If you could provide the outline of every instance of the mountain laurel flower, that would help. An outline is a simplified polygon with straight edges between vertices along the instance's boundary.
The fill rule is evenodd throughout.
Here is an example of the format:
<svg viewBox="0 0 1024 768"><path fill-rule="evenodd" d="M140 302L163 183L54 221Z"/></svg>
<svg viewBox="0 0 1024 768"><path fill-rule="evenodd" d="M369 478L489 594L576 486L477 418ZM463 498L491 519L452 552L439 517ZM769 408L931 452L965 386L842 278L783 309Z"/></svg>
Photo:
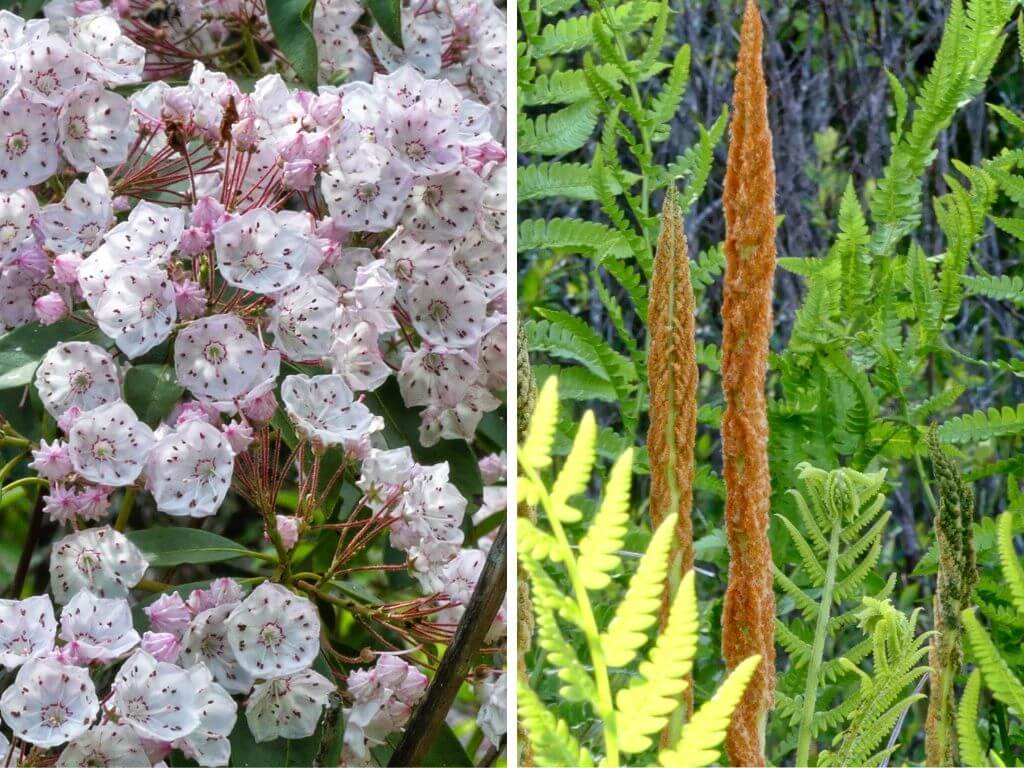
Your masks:
<svg viewBox="0 0 1024 768"><path fill-rule="evenodd" d="M281 395L286 411L298 430L315 442L324 445L346 445L384 428L383 418L372 414L366 405L354 399L352 391L345 382L344 378L336 374L320 375L311 377L300 374L286 377L281 388Z"/></svg>
<svg viewBox="0 0 1024 768"><path fill-rule="evenodd" d="M136 263L117 269L106 282L105 289L99 296L86 296L101 330L115 341L119 349L131 358L138 357L169 338L177 318L176 290L163 268L143 263ZM90 259L96 259L95 253Z"/></svg>
<svg viewBox="0 0 1024 768"><path fill-rule="evenodd" d="M57 109L34 101L19 91L11 91L0 100L0 109L5 119L0 144L0 191L7 192L39 184L54 174L57 170L60 159L58 148Z"/></svg>
<svg viewBox="0 0 1024 768"><path fill-rule="evenodd" d="M175 301L178 317L182 320L190 320L202 316L206 309L207 303L207 292L197 281L187 279L173 283Z"/></svg>
<svg viewBox="0 0 1024 768"><path fill-rule="evenodd" d="M51 521L60 524L67 524L74 520L80 511L81 505L78 492L74 487L59 482L55 482L50 485L47 493L43 498L43 511Z"/></svg>
<svg viewBox="0 0 1024 768"><path fill-rule="evenodd" d="M100 597L115 598L127 597L131 588L138 584L149 565L139 549L121 533L109 527L100 527L74 532L54 544L51 550L50 563L51 586L56 603L65 604L80 590L86 589Z"/></svg>
<svg viewBox="0 0 1024 768"><path fill-rule="evenodd" d="M0 192L0 267L9 264L28 238L32 236L30 222L38 211L38 203L34 194L28 189Z"/></svg>
<svg viewBox="0 0 1024 768"><path fill-rule="evenodd" d="M230 764L231 744L229 738L237 719L237 705L226 690L213 680L212 674L204 665L198 664L188 670L195 698L195 705L199 718L199 724L190 734L174 742L174 746L180 748L186 756L194 760L201 766L226 766Z"/></svg>
<svg viewBox="0 0 1024 768"><path fill-rule="evenodd" d="M249 398L243 408L243 415L252 422L261 425L270 421L273 417L277 410L278 402L273 390L269 390L257 396L253 396Z"/></svg>
<svg viewBox="0 0 1024 768"><path fill-rule="evenodd" d="M89 411L100 406L117 401L121 398L118 370L109 354L99 346L88 342L65 342L52 347L43 358L36 371L36 388L43 406L53 418L58 418L71 407L76 407L83 411Z"/></svg>
<svg viewBox="0 0 1024 768"><path fill-rule="evenodd" d="M43 236L46 247L57 253L76 252L84 254L91 252L100 246L104 235L114 223L112 198L107 177L100 168L94 168L84 180L75 180L67 190L61 202L46 205L34 219Z"/></svg>
<svg viewBox="0 0 1024 768"><path fill-rule="evenodd" d="M476 721L487 740L493 745L499 745L507 732L507 675L503 672L496 679L484 681L481 685L481 698L484 702L477 714Z"/></svg>
<svg viewBox="0 0 1024 768"><path fill-rule="evenodd" d="M151 655L159 662L176 663L181 651L181 641L177 636L168 632L156 632L148 631L143 634L139 645L142 649Z"/></svg>
<svg viewBox="0 0 1024 768"><path fill-rule="evenodd" d="M130 485L138 478L156 441L153 431L138 419L131 407L121 401L106 404L85 412L79 417L70 431L68 443L71 460L77 472L84 478L92 482L116 487Z"/></svg>
<svg viewBox="0 0 1024 768"><path fill-rule="evenodd" d="M162 594L148 606L143 609L149 619L152 630L158 633L169 633L181 638L189 626L192 616L183 598L176 592Z"/></svg>
<svg viewBox="0 0 1024 768"><path fill-rule="evenodd" d="M269 329L274 336L274 347L293 360L309 360L320 359L328 355L333 339L331 330L341 297L336 287L323 275L311 275L278 295L273 306L268 309Z"/></svg>
<svg viewBox="0 0 1024 768"><path fill-rule="evenodd" d="M299 739L311 736L315 731L323 710L335 688L334 684L313 669L307 669L300 672L257 684L249 697L246 709L246 720L256 742L271 741L278 738Z"/></svg>
<svg viewBox="0 0 1024 768"><path fill-rule="evenodd" d="M187 736L200 724L195 699L195 692L188 672L173 664L158 661L144 650L138 650L121 667L112 685L113 694L110 703L123 721L131 725L143 739L170 741Z"/></svg>
<svg viewBox="0 0 1024 768"><path fill-rule="evenodd" d="M227 439L220 430L203 421L187 421L159 440L150 451L146 471L146 485L153 495L158 511L177 516L204 517L215 514L224 500L230 487L234 465L234 453Z"/></svg>
<svg viewBox="0 0 1024 768"><path fill-rule="evenodd" d="M237 410L239 404L268 392L273 388L280 364L280 354L273 350L267 350L260 341L246 329L244 321L235 315L213 315L194 321L177 335L174 347L175 368L178 382L201 401L213 404L220 410L230 412Z"/></svg>
<svg viewBox="0 0 1024 768"><path fill-rule="evenodd" d="M425 691L428 681L423 673L394 654L380 654L374 668L354 670L349 674L348 691L354 703L345 713L346 728L344 739L346 747L355 755L364 759L369 757L369 747L382 745L388 735L402 728L411 716L412 710Z"/></svg>
<svg viewBox="0 0 1024 768"><path fill-rule="evenodd" d="M47 595L28 597L23 600L0 600L0 665L9 670L20 666L30 659L48 655L53 650L57 628L52 601Z"/></svg>
<svg viewBox="0 0 1024 768"><path fill-rule="evenodd" d="M63 285L76 285L78 281L78 271L83 259L81 253L73 250L54 256L53 265L54 280Z"/></svg>
<svg viewBox="0 0 1024 768"><path fill-rule="evenodd" d="M14 260L15 264L39 277L45 277L50 270L50 262L49 257L45 251L34 243L30 242L19 250Z"/></svg>
<svg viewBox="0 0 1024 768"><path fill-rule="evenodd" d="M66 746L55 764L59 768L80 768L80 766L116 766L120 768L149 768L151 763L142 742L134 729L128 724L111 720L104 720L89 729Z"/></svg>
<svg viewBox="0 0 1024 768"><path fill-rule="evenodd" d="M236 455L243 453L254 440L254 433L252 427L244 421L232 421L223 426L222 433Z"/></svg>
<svg viewBox="0 0 1024 768"><path fill-rule="evenodd" d="M273 293L289 287L297 282L309 265L320 261L316 246L310 238L288 227L284 215L260 208L250 211L223 224L216 230L214 238L218 267L226 282L233 286L258 293Z"/></svg>
<svg viewBox="0 0 1024 768"><path fill-rule="evenodd" d="M228 639L240 666L255 678L271 679L299 672L311 666L320 648L320 620L316 608L308 599L296 595L281 585L266 581L249 594L228 618Z"/></svg>
<svg viewBox="0 0 1024 768"><path fill-rule="evenodd" d="M253 676L239 664L234 651L228 641L228 617L238 604L227 603L199 612L192 621L182 640L181 662L187 669L199 664L204 664L212 673L214 680L232 694L247 694L253 686Z"/></svg>
<svg viewBox="0 0 1024 768"><path fill-rule="evenodd" d="M408 304L413 324L416 330L429 344L451 348L467 348L475 344L484 336L487 300L481 289L468 281L461 273L450 267L443 267L430 271L408 290Z"/></svg>
<svg viewBox="0 0 1024 768"><path fill-rule="evenodd" d="M276 526L278 534L286 550L292 550L295 546L299 538L299 530L298 521L296 516L276 515Z"/></svg>
<svg viewBox="0 0 1024 768"><path fill-rule="evenodd" d="M111 489L105 486L88 486L81 489L78 495L78 516L81 520L90 521L99 521L105 518L109 510L110 502L109 497Z"/></svg>
<svg viewBox="0 0 1024 768"><path fill-rule="evenodd" d="M60 637L70 646L77 662L81 664L108 663L127 656L140 641L140 637L133 627L131 611L127 601L122 598L99 598L87 590L81 590L63 607L60 619Z"/></svg>
<svg viewBox="0 0 1024 768"><path fill-rule="evenodd" d="M67 316L69 312L69 308L62 295L54 290L34 300L34 308L36 316L43 325L52 325Z"/></svg>
<svg viewBox="0 0 1024 768"><path fill-rule="evenodd" d="M56 659L31 659L21 666L14 681L0 697L0 713L15 737L42 748L54 747L77 738L87 731L99 712L99 704L94 685L86 668L64 665Z"/></svg>
<svg viewBox="0 0 1024 768"><path fill-rule="evenodd" d="M128 126L131 109L128 101L121 95L105 89L102 84L92 81L72 89L64 95L64 103L60 111L58 127L58 140L61 151L70 164L80 171L85 172L95 167L110 168L123 162L126 158L132 136Z"/></svg>

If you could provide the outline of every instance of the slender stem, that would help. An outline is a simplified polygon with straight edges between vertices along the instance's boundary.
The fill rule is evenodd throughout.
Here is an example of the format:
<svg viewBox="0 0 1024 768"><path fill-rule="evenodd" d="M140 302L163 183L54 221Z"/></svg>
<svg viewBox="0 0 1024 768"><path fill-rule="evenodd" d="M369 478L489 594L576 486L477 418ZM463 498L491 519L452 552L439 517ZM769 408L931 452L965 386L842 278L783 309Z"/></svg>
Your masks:
<svg viewBox="0 0 1024 768"><path fill-rule="evenodd" d="M0 497L12 490L21 487L34 485L43 486L49 486L49 481L44 478L35 476L31 476L18 479L3 487L0 491Z"/></svg>
<svg viewBox="0 0 1024 768"><path fill-rule="evenodd" d="M581 615L581 627L584 631L591 659L598 697L598 713L603 722L603 732L606 754L602 765L608 768L619 768L619 752L617 744L617 733L616 714L607 664L605 660L598 627L586 587L582 580L573 549L559 520L551 512L554 507L544 485L535 471L528 468L523 469L540 493L542 506L548 511L547 518L560 549L560 558L567 570Z"/></svg>
<svg viewBox="0 0 1024 768"><path fill-rule="evenodd" d="M799 729L796 765L801 766L809 765L808 761L816 703L817 691L835 584L838 563L840 536L842 529L841 520L834 520L830 540L829 553L814 639L807 670L802 716Z"/></svg>
<svg viewBox="0 0 1024 768"><path fill-rule="evenodd" d="M26 456L28 452L27 451L23 451L10 460L0 468L0 483L15 469Z"/></svg>
<svg viewBox="0 0 1024 768"><path fill-rule="evenodd" d="M10 594L13 599L18 599L23 589L30 565L32 556L39 538L42 529L44 504L42 494L37 491L37 495L27 535L23 545L18 564L10 588Z"/></svg>
<svg viewBox="0 0 1024 768"><path fill-rule="evenodd" d="M115 530L122 533L126 528L133 508L136 493L133 488L127 488L115 523Z"/></svg>

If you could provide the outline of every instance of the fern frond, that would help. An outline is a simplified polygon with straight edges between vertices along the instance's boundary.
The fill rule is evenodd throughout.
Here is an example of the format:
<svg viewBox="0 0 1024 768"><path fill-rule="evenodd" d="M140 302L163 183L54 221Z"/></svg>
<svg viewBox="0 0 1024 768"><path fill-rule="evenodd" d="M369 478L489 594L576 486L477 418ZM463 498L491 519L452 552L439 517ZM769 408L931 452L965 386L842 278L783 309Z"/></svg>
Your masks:
<svg viewBox="0 0 1024 768"><path fill-rule="evenodd" d="M1009 588L1012 603L1018 613L1024 617L1024 573L1017 555L1013 540L1013 514L1005 512L998 518L997 529L997 543L1002 574L1005 585Z"/></svg>
<svg viewBox="0 0 1024 768"><path fill-rule="evenodd" d="M521 116L518 122L518 150L524 154L561 155L575 151L585 145L596 127L598 116L598 106L590 100L576 102L549 114L543 114L533 118Z"/></svg>
<svg viewBox="0 0 1024 768"><path fill-rule="evenodd" d="M622 549L628 529L630 492L633 460L633 449L627 449L613 465L600 507L579 547L578 569L584 585L589 589L603 589L610 583L612 572L621 565L621 557L615 553Z"/></svg>
<svg viewBox="0 0 1024 768"><path fill-rule="evenodd" d="M527 436L518 454L518 461L525 467L538 470L550 465L552 458L552 447L558 414L558 390L557 379L551 378L545 384L536 401Z"/></svg>
<svg viewBox="0 0 1024 768"><path fill-rule="evenodd" d="M1015 436L1024 433L1024 404L1019 404L1016 409L1006 405L1000 409L990 408L986 411L978 411L951 419L938 427L939 438L944 442L953 444L978 442L998 437Z"/></svg>
<svg viewBox="0 0 1024 768"><path fill-rule="evenodd" d="M597 425L592 411L587 411L582 418L574 440L572 448L553 485L550 497L556 508L562 505L572 497L583 492L587 487L596 456ZM578 518L567 520L559 516L561 522L575 522Z"/></svg>
<svg viewBox="0 0 1024 768"><path fill-rule="evenodd" d="M1008 301L1024 308L1024 279L1018 276L988 276L968 277L964 278L965 285L973 294L983 296L999 301Z"/></svg>
<svg viewBox="0 0 1024 768"><path fill-rule="evenodd" d="M668 515L655 532L643 556L626 592L601 640L607 663L611 666L623 667L629 664L648 639L647 631L656 623L667 573L669 556L676 520L676 515Z"/></svg>
<svg viewBox="0 0 1024 768"><path fill-rule="evenodd" d="M762 659L756 655L746 659L737 666L710 700L704 704L682 728L679 740L675 748L664 750L659 754L659 763L666 768L701 768L712 765L720 757L720 745L724 740L731 717Z"/></svg>
<svg viewBox="0 0 1024 768"><path fill-rule="evenodd" d="M959 741L959 754L962 764L971 768L982 768L987 765L985 754L977 729L977 724L979 720L979 707L982 677L981 669L975 669L971 673L965 686L957 712L957 733Z"/></svg>
<svg viewBox="0 0 1024 768"><path fill-rule="evenodd" d="M578 766L589 768L594 764L589 752L581 747L566 723L547 710L535 693L525 684L520 683L518 694L518 706L519 722L527 733L536 763L541 766Z"/></svg>
<svg viewBox="0 0 1024 768"><path fill-rule="evenodd" d="M967 609L961 614L967 635L975 659L982 672L986 686L991 690L996 699L1013 708L1019 713L1024 712L1024 686L997 649L987 631L983 628L972 609Z"/></svg>

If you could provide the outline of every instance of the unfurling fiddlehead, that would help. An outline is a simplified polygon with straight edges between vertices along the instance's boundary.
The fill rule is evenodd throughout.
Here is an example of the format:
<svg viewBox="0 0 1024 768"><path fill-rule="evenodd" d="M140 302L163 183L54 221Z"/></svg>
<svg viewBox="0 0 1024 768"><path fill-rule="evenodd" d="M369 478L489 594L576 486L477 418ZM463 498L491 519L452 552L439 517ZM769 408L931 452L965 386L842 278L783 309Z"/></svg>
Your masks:
<svg viewBox="0 0 1024 768"><path fill-rule="evenodd" d="M963 665L963 626L960 613L971 604L973 591L978 579L973 538L974 491L964 480L956 464L940 446L937 433L934 428L928 435L928 446L938 490L938 505L935 528L937 535L939 558L936 593L934 597L935 633L932 637L929 660L931 668L929 705L926 726L926 761L929 766L957 766L955 716L955 680Z"/></svg>
<svg viewBox="0 0 1024 768"><path fill-rule="evenodd" d="M671 598L681 576L693 569L693 532L691 515L694 472L694 446L696 430L698 372L696 360L694 318L695 303L689 268L686 239L675 187L668 188L663 207L662 224L654 265L648 323L650 336L648 375L650 394L650 424L647 441L651 474L650 515L655 528L670 515L676 515L676 533L669 576L670 586L663 605L660 626L665 626ZM684 693L687 718L693 711L692 685Z"/></svg>
<svg viewBox="0 0 1024 768"><path fill-rule="evenodd" d="M764 731L775 688L774 609L772 561L768 532L771 490L767 450L768 433L765 382L772 317L771 297L775 263L775 182L771 132L768 124L765 80L761 59L763 32L759 11L753 0L748 0L743 21L734 93L734 105L723 202L726 222L722 376L725 401L722 430L726 495L726 530L730 556L729 577L723 615L723 654L730 671L744 659L757 653L764 659L732 720L726 744L732 765L764 765Z"/></svg>

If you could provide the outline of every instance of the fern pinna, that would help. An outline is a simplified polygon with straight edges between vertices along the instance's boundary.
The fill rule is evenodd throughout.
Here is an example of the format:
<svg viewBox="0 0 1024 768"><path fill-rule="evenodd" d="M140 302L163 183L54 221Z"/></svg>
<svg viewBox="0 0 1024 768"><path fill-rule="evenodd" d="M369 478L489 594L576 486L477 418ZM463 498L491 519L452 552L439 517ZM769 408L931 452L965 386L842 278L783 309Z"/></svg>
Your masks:
<svg viewBox="0 0 1024 768"><path fill-rule="evenodd" d="M831 687L847 674L847 664L859 664L871 650L870 638L854 644L842 653L837 653L857 619L856 611L865 595L867 578L879 561L884 530L890 514L883 510L885 470L866 474L847 468L828 471L804 464L796 468L805 492L789 490L799 514L799 526L778 514L800 557L798 571L789 576L779 567L774 568L776 583L800 618L789 624L777 620L776 637L788 655L791 667L778 689L775 716L797 727L796 766L810 766L811 748L819 736L831 733L850 715L852 704L842 697L842 687ZM890 596L896 580L893 575L872 598L879 600ZM834 654L826 660L827 650Z"/></svg>
<svg viewBox="0 0 1024 768"><path fill-rule="evenodd" d="M627 450L613 465L601 502L576 549L570 540L568 527L584 519L572 500L587 488L596 456L596 426L592 412L585 414L564 464L549 484L542 474L553 465L552 451L558 415L558 383L554 376L545 383L538 398L528 434L519 451L519 497L543 511L544 528L521 517L518 532L519 554L532 586L537 626L537 642L561 684L561 700L591 706L600 720L604 754L600 760L570 732L564 721L546 708L539 697L521 681L518 707L538 765L619 766L623 756L654 752L657 737L678 707L697 652L699 618L693 570L686 572L679 585L665 624L652 643L651 636L659 615L675 529L675 516L671 513L658 526L610 620L603 628L599 626L591 593L613 589L613 577L623 569L621 552L627 532L633 451ZM715 763L732 713L761 661L756 655L743 660L724 681L716 694L688 719L674 744L660 751L657 759L662 766L705 766ZM581 658L565 634L570 628L584 636L587 658ZM562 592L551 573L561 568L572 586L571 595ZM627 684L613 684L612 669L630 669Z"/></svg>

